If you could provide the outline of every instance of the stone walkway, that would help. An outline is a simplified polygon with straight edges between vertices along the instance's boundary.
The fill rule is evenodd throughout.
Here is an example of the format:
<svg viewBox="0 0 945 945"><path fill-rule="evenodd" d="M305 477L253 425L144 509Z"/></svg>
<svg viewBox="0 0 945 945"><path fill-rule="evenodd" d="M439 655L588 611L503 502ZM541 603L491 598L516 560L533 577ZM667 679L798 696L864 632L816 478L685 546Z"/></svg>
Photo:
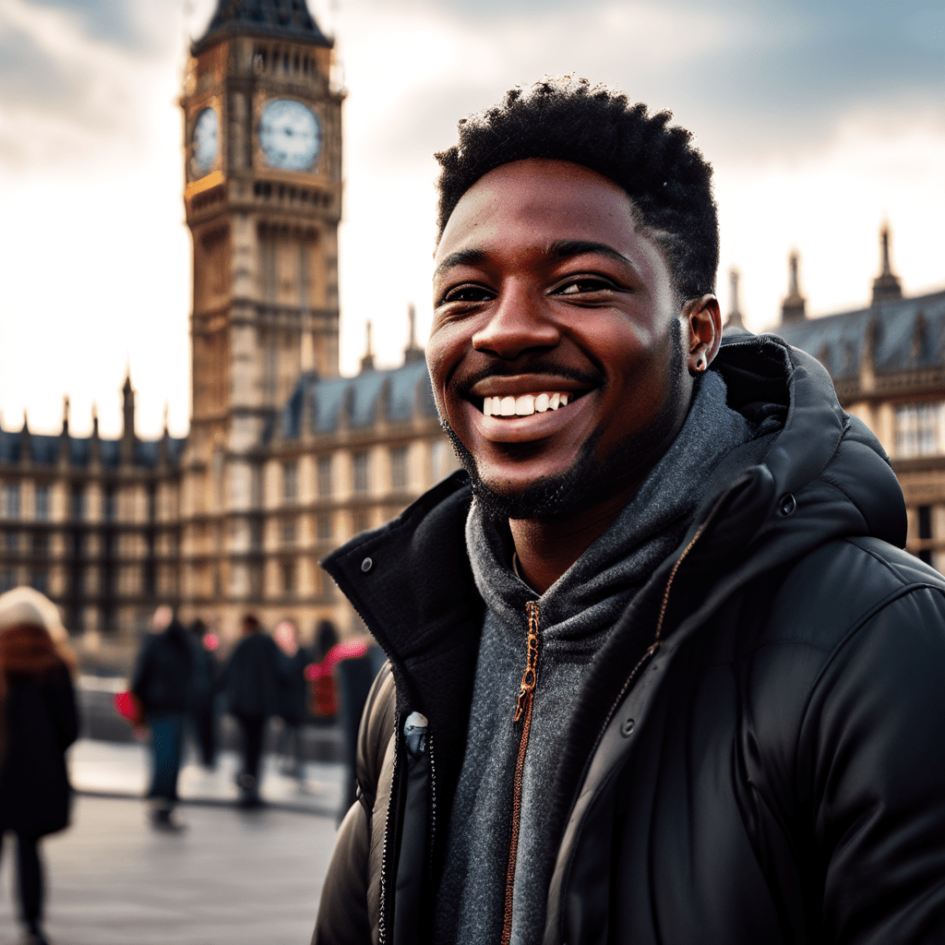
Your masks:
<svg viewBox="0 0 945 945"><path fill-rule="evenodd" d="M70 769L73 786L80 793L96 796L138 798L146 791L149 779L149 761L146 745L142 743L125 744L81 739L70 750ZM345 767L337 763L306 762L301 780L281 774L279 760L273 756L266 756L261 794L269 804L282 810L336 817L341 801ZM229 806L236 801L238 794L235 784L239 756L234 752L225 751L220 753L216 769L210 772L192 760L182 767L178 789L182 802Z"/></svg>
<svg viewBox="0 0 945 945"><path fill-rule="evenodd" d="M72 828L42 841L47 880L47 932L53 945L305 945L309 942L323 880L334 842L336 813L343 779L342 765L309 763L303 783L279 775L271 758L262 791L269 804L260 810L242 811L233 806L235 757L225 752L215 773L188 764L182 772L180 816L188 828L177 835L157 832L148 825L140 795L148 776L144 746L81 741L71 751L71 769L77 789ZM14 895L14 838L7 834L0 864L0 945L12 945L19 940Z"/></svg>

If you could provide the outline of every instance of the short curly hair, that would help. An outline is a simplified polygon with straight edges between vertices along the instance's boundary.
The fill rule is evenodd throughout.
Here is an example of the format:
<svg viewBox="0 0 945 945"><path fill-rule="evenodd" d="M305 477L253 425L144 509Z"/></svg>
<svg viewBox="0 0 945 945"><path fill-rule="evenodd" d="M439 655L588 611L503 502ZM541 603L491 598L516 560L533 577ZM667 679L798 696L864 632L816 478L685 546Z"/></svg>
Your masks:
<svg viewBox="0 0 945 945"><path fill-rule="evenodd" d="M714 292L719 258L718 212L712 193L712 167L691 143L692 134L679 126L668 126L673 114L666 110L650 116L645 104L630 105L627 96L608 87L569 77L548 77L526 89L518 87L507 92L502 103L459 122L459 143L435 156L442 167L439 180L438 241L461 196L481 177L504 164L531 158L554 159L576 163L597 172L623 188L632 202L639 221L665 254L678 300L682 301Z"/></svg>

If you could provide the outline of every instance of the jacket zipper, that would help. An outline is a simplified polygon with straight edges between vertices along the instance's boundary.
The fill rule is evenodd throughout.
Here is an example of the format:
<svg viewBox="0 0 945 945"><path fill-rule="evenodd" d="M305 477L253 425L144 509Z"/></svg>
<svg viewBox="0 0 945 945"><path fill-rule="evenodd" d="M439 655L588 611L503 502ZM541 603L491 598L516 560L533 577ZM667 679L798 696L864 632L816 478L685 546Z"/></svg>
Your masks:
<svg viewBox="0 0 945 945"><path fill-rule="evenodd" d="M519 835L522 792L525 759L528 745L537 674L539 639L538 631L539 621L539 606L537 600L526 603L526 611L528 623L526 665L521 682L513 722L523 723L513 783L511 836L506 879L503 926L501 945L509 945L511 936L514 883Z"/></svg>
<svg viewBox="0 0 945 945"><path fill-rule="evenodd" d="M394 805L398 788L397 780L400 766L398 762L401 739L398 735L392 767L391 790L387 805L387 818L382 849L379 894L378 945L386 945L388 940L389 916L389 895L390 859L392 847L391 839L393 828ZM436 835L437 818L436 803L436 775L432 732L427 732L426 750L430 763L430 810L428 848L428 867L432 873L433 848ZM399 716L395 716L395 731L400 731Z"/></svg>
<svg viewBox="0 0 945 945"><path fill-rule="evenodd" d="M395 746L391 776L391 787L387 805L387 812L381 858L381 866L379 887L378 945L386 945L387 936L388 887L390 872L390 867L392 819L397 791L398 767L398 760L400 753L400 713L395 713L394 727L395 737Z"/></svg>

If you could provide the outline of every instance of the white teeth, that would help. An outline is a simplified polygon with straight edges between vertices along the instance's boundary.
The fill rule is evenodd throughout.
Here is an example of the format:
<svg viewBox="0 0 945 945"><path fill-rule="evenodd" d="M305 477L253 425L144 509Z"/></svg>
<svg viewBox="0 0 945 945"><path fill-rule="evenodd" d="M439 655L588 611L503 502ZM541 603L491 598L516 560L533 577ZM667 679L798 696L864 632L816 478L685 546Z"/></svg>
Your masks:
<svg viewBox="0 0 945 945"><path fill-rule="evenodd" d="M536 395L526 394L517 397L511 396L499 397L501 396L484 397L482 410L485 417L494 416L510 417L519 416L529 416L535 413L543 413L549 410L556 410L562 406L567 406L570 400L570 394L559 392L551 393L543 392Z"/></svg>

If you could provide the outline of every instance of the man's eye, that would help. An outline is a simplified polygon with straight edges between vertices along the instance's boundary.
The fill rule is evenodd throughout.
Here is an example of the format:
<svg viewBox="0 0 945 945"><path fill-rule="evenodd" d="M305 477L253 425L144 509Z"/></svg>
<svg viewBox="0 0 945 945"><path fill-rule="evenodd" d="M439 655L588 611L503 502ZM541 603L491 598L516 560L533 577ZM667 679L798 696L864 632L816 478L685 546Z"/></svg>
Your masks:
<svg viewBox="0 0 945 945"><path fill-rule="evenodd" d="M610 281L599 277L593 277L587 276L574 279L566 283L556 290L556 294L563 295L578 295L603 291L612 290L616 287Z"/></svg>
<svg viewBox="0 0 945 945"><path fill-rule="evenodd" d="M450 290L442 297L441 304L456 302L483 302L488 301L494 298L494 293L490 290L484 287L475 285L461 285Z"/></svg>

